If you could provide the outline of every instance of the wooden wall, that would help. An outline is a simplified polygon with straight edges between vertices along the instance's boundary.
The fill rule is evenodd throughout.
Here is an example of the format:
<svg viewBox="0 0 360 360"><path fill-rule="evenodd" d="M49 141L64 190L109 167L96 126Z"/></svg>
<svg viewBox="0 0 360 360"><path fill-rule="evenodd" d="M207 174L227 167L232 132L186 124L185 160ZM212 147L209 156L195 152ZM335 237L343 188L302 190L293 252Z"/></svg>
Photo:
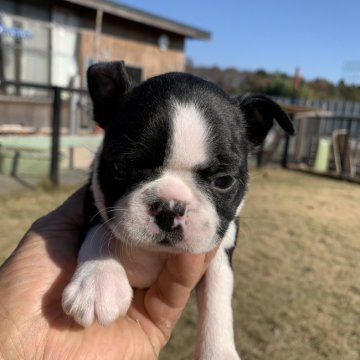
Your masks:
<svg viewBox="0 0 360 360"><path fill-rule="evenodd" d="M175 38L170 41L177 42L179 46L174 46L167 50L160 50L157 44L149 42L144 42L137 40L121 38L106 34L101 34L100 38L98 54L98 61L124 60L127 65L142 68L143 72L143 80L162 73L173 71L184 71L185 67L185 56L182 49L183 43L179 44L180 40ZM94 59L94 49L95 37L94 33L88 32L83 32L81 37L80 54L80 63L82 76L84 76L89 59Z"/></svg>

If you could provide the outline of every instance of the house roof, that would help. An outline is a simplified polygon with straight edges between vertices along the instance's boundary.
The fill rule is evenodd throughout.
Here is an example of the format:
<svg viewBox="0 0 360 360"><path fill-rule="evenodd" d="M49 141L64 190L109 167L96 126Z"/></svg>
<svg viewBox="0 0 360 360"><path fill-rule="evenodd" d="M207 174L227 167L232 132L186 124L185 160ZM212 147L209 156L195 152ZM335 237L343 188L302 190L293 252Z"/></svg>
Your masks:
<svg viewBox="0 0 360 360"><path fill-rule="evenodd" d="M199 39L210 39L211 33L205 30L200 29L187 25L137 9L121 4L116 3L108 0L65 0L63 1L98 10L101 10L105 13L107 13L139 23L181 35L188 38Z"/></svg>

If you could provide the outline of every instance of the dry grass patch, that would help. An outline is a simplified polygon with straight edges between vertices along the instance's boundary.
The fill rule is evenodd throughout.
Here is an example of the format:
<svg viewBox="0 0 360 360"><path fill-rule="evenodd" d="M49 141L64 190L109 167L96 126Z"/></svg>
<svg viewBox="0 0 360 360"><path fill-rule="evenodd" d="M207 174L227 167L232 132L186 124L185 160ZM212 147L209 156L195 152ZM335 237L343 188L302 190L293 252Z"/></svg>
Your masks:
<svg viewBox="0 0 360 360"><path fill-rule="evenodd" d="M36 191L27 191L15 194L7 195L0 195L0 202L1 216L0 225L0 265L5 259L14 249L34 220L47 213L59 205L67 198L74 189L73 187L63 187L56 191L46 191L40 189Z"/></svg>
<svg viewBox="0 0 360 360"><path fill-rule="evenodd" d="M264 172L253 172L249 197L242 216L240 237L234 256L235 280L234 309L237 345L243 360L313 360L322 359L357 360L360 356L360 186L281 170L268 170ZM72 190L64 189L58 192L30 192L14 196L1 197L0 262L10 253L33 220L52 209L64 200ZM183 316L170 342L161 355L162 360L172 359L181 360L190 359L194 348L197 311L193 298Z"/></svg>
<svg viewBox="0 0 360 360"><path fill-rule="evenodd" d="M243 359L294 360L336 359L347 360L360 359L360 186L282 170L270 170L265 172L253 172L248 201L242 214L241 229L239 240L234 256L235 280L234 309L237 345ZM194 300L185 312L182 322L161 359L190 359L194 343L196 316Z"/></svg>

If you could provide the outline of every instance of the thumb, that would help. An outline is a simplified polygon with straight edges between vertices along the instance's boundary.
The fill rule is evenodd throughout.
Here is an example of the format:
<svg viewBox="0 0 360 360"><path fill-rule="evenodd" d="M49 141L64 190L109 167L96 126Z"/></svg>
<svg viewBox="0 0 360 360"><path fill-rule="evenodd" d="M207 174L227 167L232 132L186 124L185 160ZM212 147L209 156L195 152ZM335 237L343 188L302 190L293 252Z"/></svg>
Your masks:
<svg viewBox="0 0 360 360"><path fill-rule="evenodd" d="M207 265L214 256L217 250L215 249L206 254L191 254L187 253L172 255L169 257L164 267L157 280L146 293L144 303L147 312L152 321L162 333L164 337L164 344L166 343L188 300L193 289L199 281L206 270Z"/></svg>

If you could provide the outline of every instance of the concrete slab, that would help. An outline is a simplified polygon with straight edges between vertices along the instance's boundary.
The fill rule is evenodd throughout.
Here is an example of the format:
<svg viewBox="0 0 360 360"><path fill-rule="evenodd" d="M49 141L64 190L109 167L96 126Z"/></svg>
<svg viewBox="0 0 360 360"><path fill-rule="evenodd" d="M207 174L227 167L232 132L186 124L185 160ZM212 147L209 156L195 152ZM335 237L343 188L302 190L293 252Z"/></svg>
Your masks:
<svg viewBox="0 0 360 360"><path fill-rule="evenodd" d="M10 194L24 191L33 190L40 186L49 180L45 178L27 177L13 177L5 175L0 175L0 195ZM82 170L71 170L61 171L60 176L60 185L77 185L81 186L83 184L87 181L89 176L88 171Z"/></svg>

